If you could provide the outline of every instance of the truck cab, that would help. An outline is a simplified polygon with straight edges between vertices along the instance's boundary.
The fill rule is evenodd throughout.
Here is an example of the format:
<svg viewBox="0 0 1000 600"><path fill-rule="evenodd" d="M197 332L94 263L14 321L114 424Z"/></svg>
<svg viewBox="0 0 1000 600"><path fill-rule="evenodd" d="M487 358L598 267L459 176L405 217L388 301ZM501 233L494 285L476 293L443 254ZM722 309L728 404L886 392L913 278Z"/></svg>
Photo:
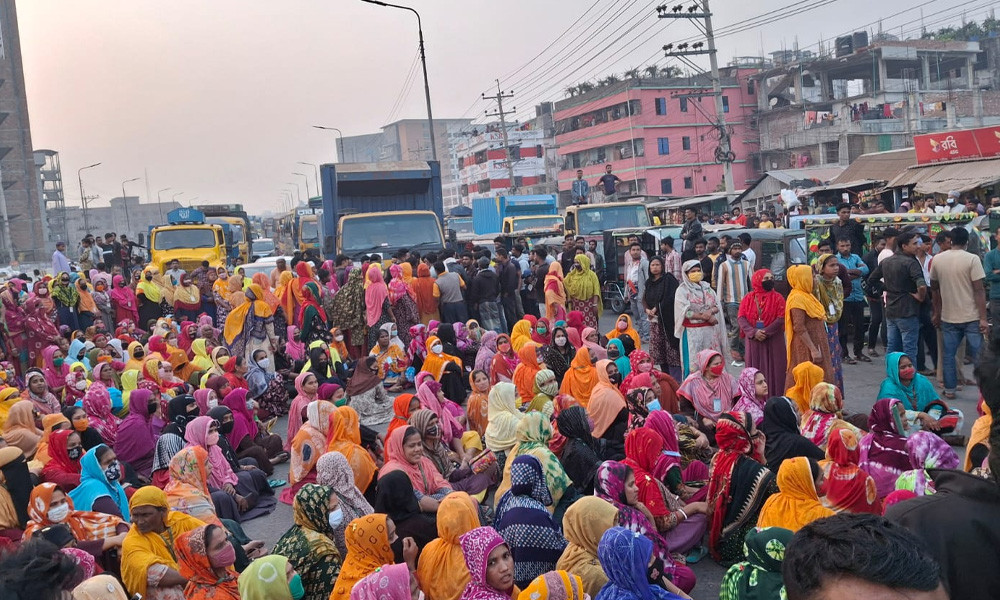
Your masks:
<svg viewBox="0 0 1000 600"><path fill-rule="evenodd" d="M534 216L522 216L506 217L503 221L501 234L520 234L525 235L532 234L557 235L562 233L564 228L564 217L560 215L538 215Z"/></svg>
<svg viewBox="0 0 1000 600"><path fill-rule="evenodd" d="M618 202L616 203L592 204L566 207L565 216L565 233L577 235L598 235L606 230L624 228L649 228L651 224L645 204L638 202Z"/></svg>
<svg viewBox="0 0 1000 600"><path fill-rule="evenodd" d="M201 266L202 261L208 261L211 267L225 266L227 261L227 248L226 237L222 225L206 223L204 214L197 210L188 208L179 208L167 214L167 225L152 227L149 232L150 261L164 272L168 263L175 259L179 261L181 268L189 272Z"/></svg>

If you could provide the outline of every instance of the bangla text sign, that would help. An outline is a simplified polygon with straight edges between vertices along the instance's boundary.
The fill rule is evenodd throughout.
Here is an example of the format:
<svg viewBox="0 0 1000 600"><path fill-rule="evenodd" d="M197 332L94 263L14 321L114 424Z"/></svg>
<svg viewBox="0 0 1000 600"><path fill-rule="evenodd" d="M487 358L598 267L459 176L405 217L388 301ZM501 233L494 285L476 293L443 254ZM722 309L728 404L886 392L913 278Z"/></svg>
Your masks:
<svg viewBox="0 0 1000 600"><path fill-rule="evenodd" d="M994 126L968 130L948 131L914 136L914 142L917 164L929 164L949 161L1000 157L1000 126Z"/></svg>

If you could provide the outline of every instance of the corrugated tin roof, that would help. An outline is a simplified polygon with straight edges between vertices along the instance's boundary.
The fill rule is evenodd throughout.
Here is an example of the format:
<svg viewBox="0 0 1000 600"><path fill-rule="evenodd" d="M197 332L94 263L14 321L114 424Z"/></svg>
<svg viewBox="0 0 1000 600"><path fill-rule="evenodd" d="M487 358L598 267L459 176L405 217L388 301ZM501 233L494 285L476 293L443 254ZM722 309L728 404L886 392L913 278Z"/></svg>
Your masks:
<svg viewBox="0 0 1000 600"><path fill-rule="evenodd" d="M863 180L872 180L886 182L892 180L909 167L916 164L915 149L911 148L864 154L856 159L839 175L830 183L835 184Z"/></svg>
<svg viewBox="0 0 1000 600"><path fill-rule="evenodd" d="M933 193L945 194L952 190L962 192L1000 182L1000 159L987 159L970 161L933 164L909 168L888 183L886 187L896 187L915 186L914 192L926 194Z"/></svg>
<svg viewBox="0 0 1000 600"><path fill-rule="evenodd" d="M820 166L795 169L769 170L765 174L765 176L770 176L786 184L792 181L806 179L814 179L826 182L832 180L844 171L846 167L836 166Z"/></svg>

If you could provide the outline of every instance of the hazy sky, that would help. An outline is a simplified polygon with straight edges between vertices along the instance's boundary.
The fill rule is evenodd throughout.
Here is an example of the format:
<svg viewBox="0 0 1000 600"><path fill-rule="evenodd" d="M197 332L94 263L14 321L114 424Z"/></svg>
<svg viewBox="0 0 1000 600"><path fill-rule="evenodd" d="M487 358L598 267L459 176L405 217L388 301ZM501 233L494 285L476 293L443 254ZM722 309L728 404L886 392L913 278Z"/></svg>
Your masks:
<svg viewBox="0 0 1000 600"><path fill-rule="evenodd" d="M412 13L367 4L359 0L20 0L17 7L34 147L60 151L68 205L78 204L77 168L100 161L103 165L84 172L87 194L100 194L99 206L121 193L121 181L149 173L150 200L143 181L129 184L128 192L154 202L157 190L170 186L163 199L181 191L180 202L198 196L196 203L242 202L252 213L276 208L286 182L305 183L293 170L311 174L313 170L296 162L332 162L336 134L312 129L312 124L339 127L346 136L374 132L393 119L426 117L419 67L397 110L393 111L417 53L416 23ZM660 45L699 35L691 23L655 19L655 0L511 0L501 1L410 0L423 19L434 113L438 117L478 117L488 105L476 99L499 78L514 72L548 46L583 14L571 33L514 76L501 79L505 90L513 87L518 113L543 100L559 100L569 85L661 60ZM886 31L909 33L920 27L920 0L763 0L712 0L716 30L785 6L776 16L816 5L812 10L719 39L720 61L794 46L810 46L856 28L877 29L880 16ZM923 3L925 23L937 27L967 18L982 19L991 1L934 0Z"/></svg>

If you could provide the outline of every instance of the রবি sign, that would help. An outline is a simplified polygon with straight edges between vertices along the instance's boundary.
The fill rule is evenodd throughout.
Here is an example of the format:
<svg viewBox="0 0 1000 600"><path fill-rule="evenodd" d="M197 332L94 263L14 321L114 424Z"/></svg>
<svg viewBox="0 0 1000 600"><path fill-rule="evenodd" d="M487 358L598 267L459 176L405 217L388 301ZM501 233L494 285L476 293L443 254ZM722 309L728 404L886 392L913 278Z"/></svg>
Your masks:
<svg viewBox="0 0 1000 600"><path fill-rule="evenodd" d="M931 164L943 162L981 158L993 158L1000 157L1000 126L992 126L966 130L940 132L914 136L914 145L916 154L917 164Z"/></svg>

